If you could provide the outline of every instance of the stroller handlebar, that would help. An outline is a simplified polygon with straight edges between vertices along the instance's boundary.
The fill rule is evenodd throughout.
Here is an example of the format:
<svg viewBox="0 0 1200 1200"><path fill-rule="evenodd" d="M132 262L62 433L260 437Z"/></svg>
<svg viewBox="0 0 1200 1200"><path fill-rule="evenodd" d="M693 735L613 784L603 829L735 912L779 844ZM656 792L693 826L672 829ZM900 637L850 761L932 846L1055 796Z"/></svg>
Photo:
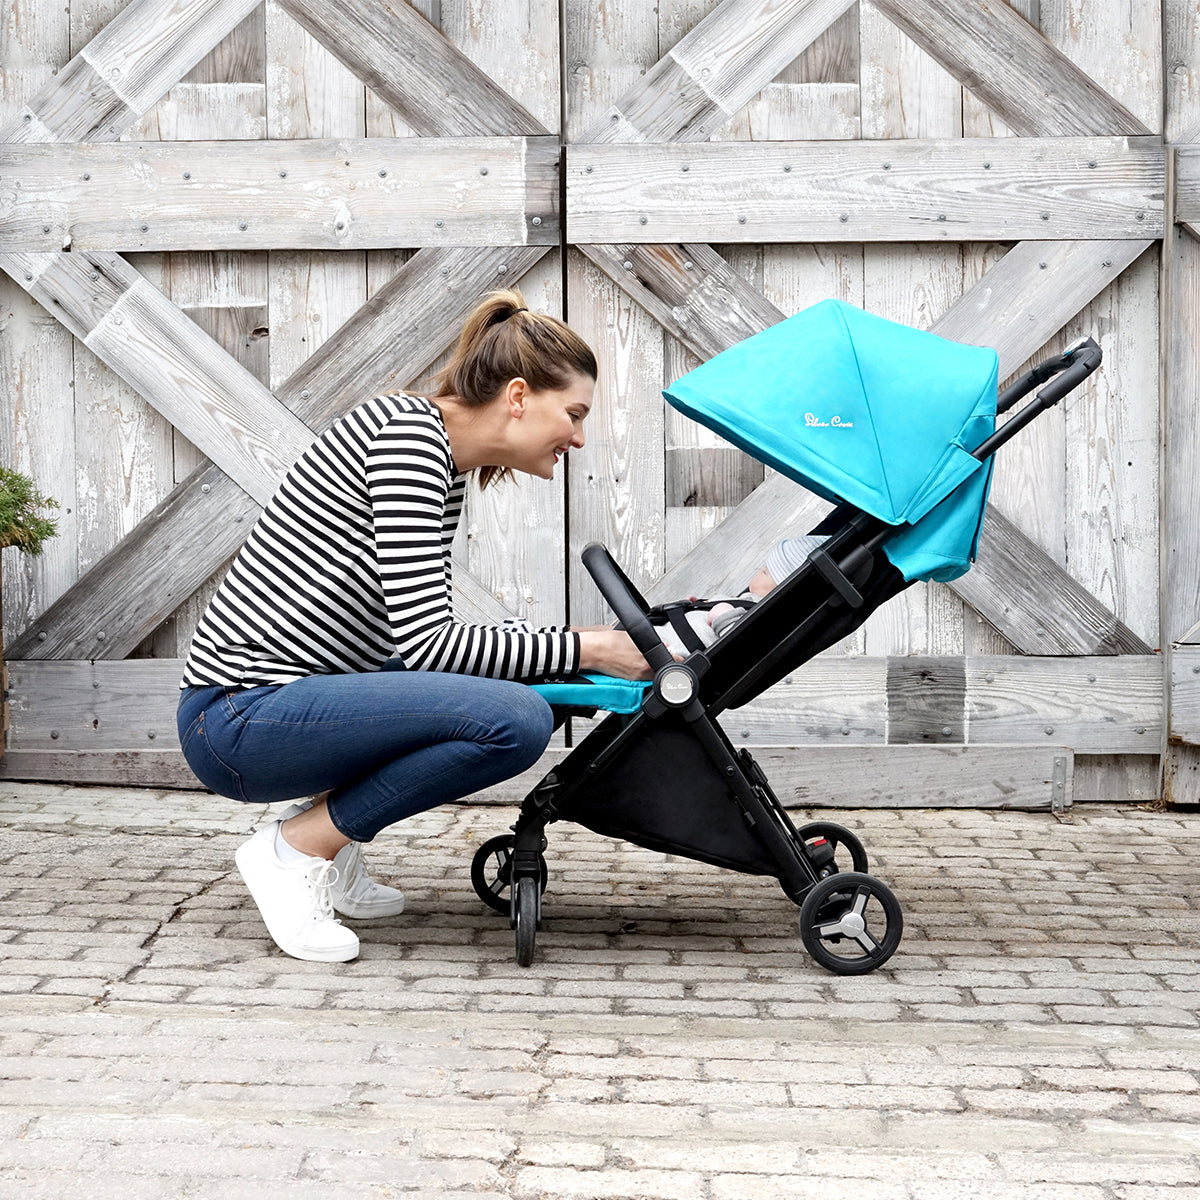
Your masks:
<svg viewBox="0 0 1200 1200"><path fill-rule="evenodd" d="M648 617L649 604L628 578L604 545L598 542L591 542L582 551L582 561L604 598L649 664L656 671L674 662L674 657L658 636Z"/></svg>

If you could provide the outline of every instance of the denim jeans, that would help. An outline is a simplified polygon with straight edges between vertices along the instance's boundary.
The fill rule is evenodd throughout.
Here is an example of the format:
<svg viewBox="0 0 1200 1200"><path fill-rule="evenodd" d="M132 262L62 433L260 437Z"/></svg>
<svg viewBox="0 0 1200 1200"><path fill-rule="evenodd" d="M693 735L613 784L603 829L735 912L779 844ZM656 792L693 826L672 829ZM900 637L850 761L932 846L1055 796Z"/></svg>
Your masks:
<svg viewBox="0 0 1200 1200"><path fill-rule="evenodd" d="M382 829L409 816L472 793L518 774L534 763L549 741L553 723L550 707L540 695L519 683L445 673L383 668L380 672L311 676L282 685L236 690L220 687L190 687L182 693L177 715L182 749L189 766L206 788L238 801L269 803L329 790L328 811L335 828L354 841L369 842Z"/></svg>

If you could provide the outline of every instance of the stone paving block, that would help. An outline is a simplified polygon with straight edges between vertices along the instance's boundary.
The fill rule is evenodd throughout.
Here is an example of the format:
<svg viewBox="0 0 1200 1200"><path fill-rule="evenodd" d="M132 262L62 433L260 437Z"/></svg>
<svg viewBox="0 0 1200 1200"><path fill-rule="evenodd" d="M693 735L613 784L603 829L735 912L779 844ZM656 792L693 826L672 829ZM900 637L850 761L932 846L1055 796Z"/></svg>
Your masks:
<svg viewBox="0 0 1200 1200"><path fill-rule="evenodd" d="M704 1180L699 1173L684 1171L573 1170L554 1167L530 1166L518 1168L515 1177L514 1195L518 1197L582 1197L586 1200L626 1200L694 1200L703 1194Z"/></svg>

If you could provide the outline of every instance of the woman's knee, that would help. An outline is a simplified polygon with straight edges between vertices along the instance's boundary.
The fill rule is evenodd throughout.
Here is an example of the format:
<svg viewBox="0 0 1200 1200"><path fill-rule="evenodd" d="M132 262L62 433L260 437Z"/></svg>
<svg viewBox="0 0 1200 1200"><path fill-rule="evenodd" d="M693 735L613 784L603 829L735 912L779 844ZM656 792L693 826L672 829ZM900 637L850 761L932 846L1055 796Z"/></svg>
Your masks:
<svg viewBox="0 0 1200 1200"><path fill-rule="evenodd" d="M498 707L499 719L495 726L495 736L521 765L517 770L522 770L536 761L548 744L554 728L554 719L550 706L540 694L523 685L514 684L506 689Z"/></svg>

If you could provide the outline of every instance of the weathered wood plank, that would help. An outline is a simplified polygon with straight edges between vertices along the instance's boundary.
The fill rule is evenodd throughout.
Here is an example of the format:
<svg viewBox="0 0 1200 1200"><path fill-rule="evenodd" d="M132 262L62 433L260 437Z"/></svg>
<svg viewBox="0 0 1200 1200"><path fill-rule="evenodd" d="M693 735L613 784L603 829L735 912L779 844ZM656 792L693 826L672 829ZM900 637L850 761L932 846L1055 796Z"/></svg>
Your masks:
<svg viewBox="0 0 1200 1200"><path fill-rule="evenodd" d="M782 313L742 280L709 247L584 247L580 248L697 355L704 359L784 317ZM1118 260L1106 257L1095 263L1095 254L1109 251L1082 244L1046 248L1064 282L1039 305L1029 281L1029 258L1038 253L1036 246L1019 245L933 325L933 331L968 343L975 341L997 345L1003 375L1032 354L1111 279ZM1117 645L1142 653L1144 644L1100 604L1082 605L1077 582L1012 526L1011 536L1039 589L1032 608L1033 631L1012 603L1012 562L993 562L984 550L996 513L990 507L979 560L967 575L949 585L972 604L1024 653L1043 653L1046 634L1030 636L1039 626L1062 639L1062 653L1114 652ZM827 508L787 481L779 476L767 482L647 593L658 601L692 593L716 594L745 584L772 534L804 528ZM755 506L749 531L728 522L751 503ZM1129 243L1129 255L1140 253L1145 243ZM1087 633L1076 639L1081 621Z"/></svg>
<svg viewBox="0 0 1200 1200"><path fill-rule="evenodd" d="M41 272L27 284L31 294L53 312L62 313L64 322L90 349L263 504L269 498L285 470L312 440L311 432L263 386L125 262L113 255L56 254L48 257Z"/></svg>
<svg viewBox="0 0 1200 1200"><path fill-rule="evenodd" d="M969 659L965 662L969 742L1037 741L1041 735L1049 743L1100 753L1156 753L1162 733L1163 705L1162 659L1157 656L1130 656L1083 658L1038 658L1011 656Z"/></svg>
<svg viewBox="0 0 1200 1200"><path fill-rule="evenodd" d="M308 248L342 250L403 245L495 245L558 244L558 145L556 138L433 138L119 143L78 146L16 145L0 149L0 178L20 182L0 190L0 249L32 252L67 248L125 250Z"/></svg>
<svg viewBox="0 0 1200 1200"><path fill-rule="evenodd" d="M1175 220L1186 225L1196 237L1200 239L1200 145L1194 146L1180 146L1174 150L1176 162L1175 189Z"/></svg>
<svg viewBox="0 0 1200 1200"><path fill-rule="evenodd" d="M12 751L0 763L0 779L7 781L61 781L76 784L110 785L128 787L163 787L187 790L203 790L178 749L165 751L139 749L118 751Z"/></svg>
<svg viewBox="0 0 1200 1200"><path fill-rule="evenodd" d="M1200 647L1188 646L1175 646L1171 658L1170 738L1194 745L1200 745Z"/></svg>
<svg viewBox="0 0 1200 1200"><path fill-rule="evenodd" d="M8 649L12 658L122 658L238 549L259 509L250 498L215 466L192 474L129 535L24 631ZM357 402L412 380L450 341L481 293L519 277L546 252L542 247L514 249L423 250L277 390L279 399L310 427L321 430Z"/></svg>
<svg viewBox="0 0 1200 1200"><path fill-rule="evenodd" d="M388 0L279 0L281 7L384 100L396 108L413 131L426 136L533 135L547 133L545 127L511 97L406 2Z"/></svg>
<svg viewBox="0 0 1200 1200"><path fill-rule="evenodd" d="M1163 33L1163 71L1166 117L1164 136L1170 143L1200 142L1200 8L1191 0L1166 0L1162 7Z"/></svg>
<svg viewBox="0 0 1200 1200"><path fill-rule="evenodd" d="M1056 567L1052 583L1046 576L1048 557L994 506L990 506L982 531L976 567L949 586L1025 654L1070 655L1150 654L1151 648L1069 574Z"/></svg>
<svg viewBox="0 0 1200 1200"><path fill-rule="evenodd" d="M26 105L19 118L0 133L0 142L62 142L115 140L254 9L259 0L133 0Z"/></svg>
<svg viewBox="0 0 1200 1200"><path fill-rule="evenodd" d="M1162 236L1164 171L1161 143L1156 139L1023 139L895 140L882 147L873 143L715 143L707 145L575 146L567 154L567 222L576 242L724 241L729 242L888 241L1148 238Z"/></svg>
<svg viewBox="0 0 1200 1200"><path fill-rule="evenodd" d="M726 0L688 33L581 137L581 142L702 142L762 89L851 6L852 0Z"/></svg>
<svg viewBox="0 0 1200 1200"><path fill-rule="evenodd" d="M1145 134L1151 131L1121 104L1117 102L1008 5L996 0L871 0L875 6L976 95L997 112L1015 132L1029 136L1070 136L1082 134Z"/></svg>
<svg viewBox="0 0 1200 1200"><path fill-rule="evenodd" d="M755 750L754 755L785 808L976 808L1038 811L1069 807L1072 801L1074 754L1064 746L971 746L808 747Z"/></svg>

